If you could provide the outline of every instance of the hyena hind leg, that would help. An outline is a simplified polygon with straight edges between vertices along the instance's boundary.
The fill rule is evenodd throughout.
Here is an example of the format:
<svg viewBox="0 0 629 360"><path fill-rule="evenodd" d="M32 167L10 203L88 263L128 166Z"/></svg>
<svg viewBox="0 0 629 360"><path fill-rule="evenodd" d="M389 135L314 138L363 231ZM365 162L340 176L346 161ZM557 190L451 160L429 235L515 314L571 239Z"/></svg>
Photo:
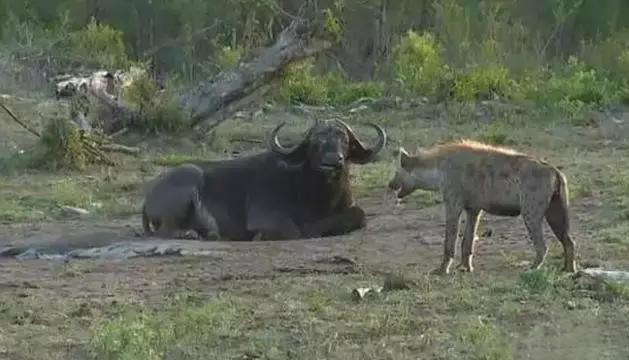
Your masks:
<svg viewBox="0 0 629 360"><path fill-rule="evenodd" d="M537 216L530 214L523 213L522 216L530 238L533 245L535 249L536 255L535 260L530 269L539 269L543 264L545 260L546 256L548 252L548 247L543 235L542 218L541 216Z"/></svg>
<svg viewBox="0 0 629 360"><path fill-rule="evenodd" d="M545 215L546 220L554 234L561 243L564 251L564 264L563 271L572 272L576 272L575 249L575 244L569 233L569 222L568 213L558 196L554 196L551 201Z"/></svg>

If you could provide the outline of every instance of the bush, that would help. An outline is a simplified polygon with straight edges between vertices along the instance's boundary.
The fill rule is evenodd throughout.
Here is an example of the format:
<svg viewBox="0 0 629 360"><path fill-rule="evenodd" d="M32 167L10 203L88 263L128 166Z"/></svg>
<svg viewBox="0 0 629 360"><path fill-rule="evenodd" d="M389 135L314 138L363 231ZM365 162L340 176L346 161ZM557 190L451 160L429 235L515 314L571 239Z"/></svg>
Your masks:
<svg viewBox="0 0 629 360"><path fill-rule="evenodd" d="M279 97L281 101L291 104L322 105L327 103L327 94L326 83L321 78L317 77L312 74L313 65L312 61L303 61L291 65L284 69L282 76L282 81L280 85Z"/></svg>
<svg viewBox="0 0 629 360"><path fill-rule="evenodd" d="M410 30L407 34L393 50L393 63L396 80L399 84L402 90L409 94L433 97L437 96L442 82L447 78L448 68L444 63L441 56L442 50L440 46L431 34L427 33L420 35Z"/></svg>
<svg viewBox="0 0 629 360"><path fill-rule="evenodd" d="M504 66L496 64L491 64L475 67L468 72L456 78L454 85L454 97L459 100L465 101L493 99L495 96L506 97L511 97L511 90L516 84L510 77L509 71Z"/></svg>
<svg viewBox="0 0 629 360"><path fill-rule="evenodd" d="M74 54L90 61L93 61L104 67L109 68L123 67L128 63L128 59L123 39L123 33L120 31L108 25L98 25L93 18L90 23L83 29L75 32L70 35L70 42L71 50Z"/></svg>
<svg viewBox="0 0 629 360"><path fill-rule="evenodd" d="M584 45L583 49L581 53L581 57L588 66L598 69L599 72L605 72L608 77L620 79L629 77L629 30L625 30L613 34L601 42L597 43L591 43Z"/></svg>
<svg viewBox="0 0 629 360"><path fill-rule="evenodd" d="M285 71L282 78L279 95L279 99L284 102L292 104L321 105L346 105L364 97L373 98L383 96L385 88L384 84L377 82L351 82L338 73L331 73L324 76L320 76L313 73L314 64L310 61L305 61L290 66Z"/></svg>
<svg viewBox="0 0 629 360"><path fill-rule="evenodd" d="M524 97L551 108L555 108L569 115L573 116L580 112L583 108L589 105L600 105L613 103L619 99L620 92L618 87L596 70L588 67L576 57L571 57L566 67L557 72L551 71L526 77L521 83Z"/></svg>
<svg viewBox="0 0 629 360"><path fill-rule="evenodd" d="M139 116L126 126L138 130L142 130L148 133L168 132L175 133L185 129L187 125L176 103L172 89L160 90L154 80L150 78L147 72L141 69L136 68L132 68L131 72L130 86L124 91L124 96L125 100L135 106L139 112Z"/></svg>
<svg viewBox="0 0 629 360"><path fill-rule="evenodd" d="M30 166L34 167L65 168L75 170L82 170L88 165L97 163L108 162L96 148L96 144L103 141L97 133L91 134L85 133L78 128L74 123L62 118L53 118L49 122L43 132L41 138L41 149L36 149L32 159L29 160Z"/></svg>
<svg viewBox="0 0 629 360"><path fill-rule="evenodd" d="M240 47L233 48L229 46L225 46L221 48L216 57L216 63L220 72L221 71L232 69L236 66L241 58L244 50Z"/></svg>
<svg viewBox="0 0 629 360"><path fill-rule="evenodd" d="M350 104L362 98L374 98L383 97L385 90L385 85L380 82L372 82L368 81L362 82L350 82L341 75L337 73L331 73L323 78L327 92L327 103L334 105L345 105Z"/></svg>

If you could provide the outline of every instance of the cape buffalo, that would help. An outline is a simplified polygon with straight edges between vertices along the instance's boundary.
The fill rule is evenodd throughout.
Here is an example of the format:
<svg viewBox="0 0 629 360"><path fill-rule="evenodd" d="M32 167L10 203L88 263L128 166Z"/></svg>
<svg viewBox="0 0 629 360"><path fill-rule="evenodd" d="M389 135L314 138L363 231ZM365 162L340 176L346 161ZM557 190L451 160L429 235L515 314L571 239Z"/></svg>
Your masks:
<svg viewBox="0 0 629 360"><path fill-rule="evenodd" d="M280 240L328 236L344 234L364 227L366 223L365 212L354 203L350 187L349 172L349 163L364 164L370 162L386 145L386 133L382 127L369 123L377 132L379 140L373 148L365 147L348 125L340 120L319 121L308 129L300 142L292 148L281 146L277 135L284 123L277 126L270 134L268 143L269 149L262 153L237 159L212 162L204 166L204 180L200 190L201 201L214 217L219 228L220 236L239 241L258 240Z"/></svg>

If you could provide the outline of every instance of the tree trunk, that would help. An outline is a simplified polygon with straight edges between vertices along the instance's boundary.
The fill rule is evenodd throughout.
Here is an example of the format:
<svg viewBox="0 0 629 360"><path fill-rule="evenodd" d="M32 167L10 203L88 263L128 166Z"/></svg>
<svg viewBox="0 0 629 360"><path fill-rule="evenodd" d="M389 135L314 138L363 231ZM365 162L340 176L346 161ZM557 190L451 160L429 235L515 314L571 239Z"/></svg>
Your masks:
<svg viewBox="0 0 629 360"><path fill-rule="evenodd" d="M276 80L278 74L285 66L298 60L306 58L330 48L332 44L328 41L317 36L320 29L320 24L309 22L301 17L292 21L289 26L279 34L274 44L262 51L260 56L247 63L241 63L236 69L223 72L212 79L202 82L179 97L179 102L184 113L190 120L192 127L201 126L214 126L221 122L238 109L240 103L250 101L251 97L259 91L266 91L269 84Z"/></svg>

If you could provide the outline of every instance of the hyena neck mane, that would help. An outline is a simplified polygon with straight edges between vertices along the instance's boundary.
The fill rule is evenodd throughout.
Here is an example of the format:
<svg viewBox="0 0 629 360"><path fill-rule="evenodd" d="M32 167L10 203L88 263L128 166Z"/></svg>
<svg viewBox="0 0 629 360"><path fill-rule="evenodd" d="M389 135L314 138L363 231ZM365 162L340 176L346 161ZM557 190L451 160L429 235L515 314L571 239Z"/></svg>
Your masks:
<svg viewBox="0 0 629 360"><path fill-rule="evenodd" d="M426 190L441 190L443 179L448 176L447 171L449 161L463 153L505 154L506 155L522 155L514 150L507 148L495 146L467 139L458 140L460 141L437 145L426 150L419 149L414 156L407 158L406 165L412 171L414 180L416 187Z"/></svg>
<svg viewBox="0 0 629 360"><path fill-rule="evenodd" d="M437 145L427 150L419 150L418 153L420 157L426 160L436 160L438 161L460 152L497 153L509 155L523 155L519 152L509 148L491 145L484 143L468 139L460 139L459 141Z"/></svg>

